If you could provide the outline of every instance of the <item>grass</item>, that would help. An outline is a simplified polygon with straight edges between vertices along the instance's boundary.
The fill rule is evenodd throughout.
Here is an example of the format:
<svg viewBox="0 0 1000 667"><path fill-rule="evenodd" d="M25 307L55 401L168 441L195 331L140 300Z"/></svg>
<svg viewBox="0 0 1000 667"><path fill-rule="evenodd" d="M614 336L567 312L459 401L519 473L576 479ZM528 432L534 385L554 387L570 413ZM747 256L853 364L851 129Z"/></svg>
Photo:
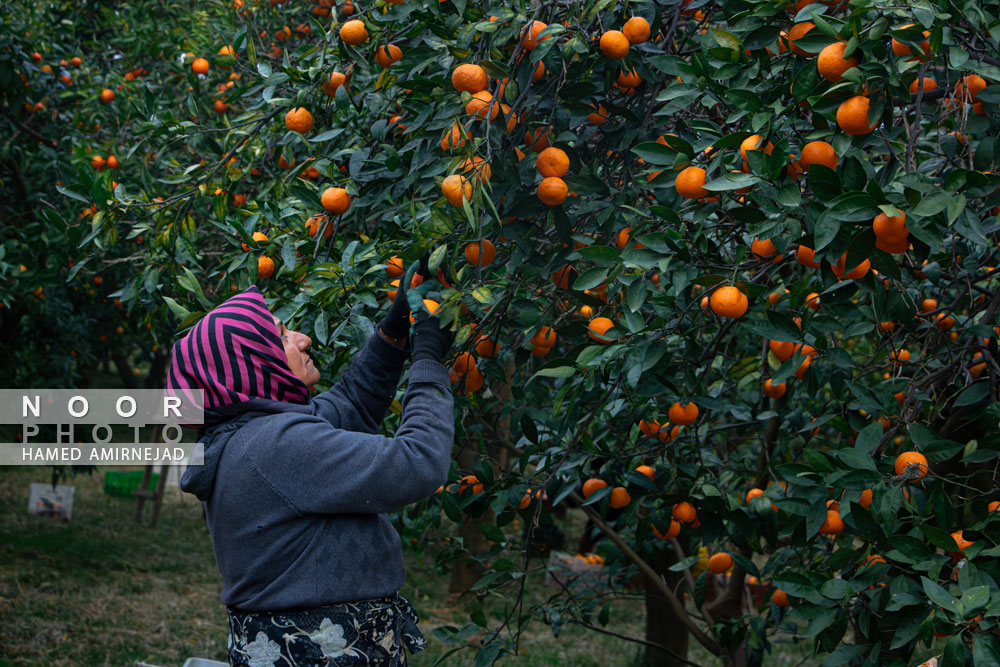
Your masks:
<svg viewBox="0 0 1000 667"><path fill-rule="evenodd" d="M221 581L199 501L168 488L158 527L149 527L150 505L140 526L133 522L134 500L103 493L103 469L66 481L76 487L72 523L27 515L28 483L49 481L48 467L0 467L0 614L0 665L41 665L134 666L138 660L164 667L180 667L189 656L226 661L227 623L225 609L220 603ZM473 612L482 609L494 626L509 602L494 598L483 605L469 596L456 600L447 594L449 572L435 565L434 552L421 557L407 549L407 582L401 591L415 606L430 647L410 659L411 666L428 667L453 648L431 634L436 627L467 625ZM641 664L641 645L572 625L563 626L558 639L541 619L531 621L520 638L521 655L502 659L501 663L523 666L630 667ZM638 597L613 601L608 629L632 637L644 636L644 602ZM819 664L811 655L811 645L776 636L776 651L767 659L767 665L798 665ZM543 603L552 593L540 571L528 575L524 606ZM692 640L689 660L705 667L720 664ZM565 525L568 544L574 544L583 528L583 520L571 513ZM464 650L448 659L447 665L472 665L474 650Z"/></svg>
<svg viewBox="0 0 1000 667"><path fill-rule="evenodd" d="M189 656L226 660L226 613L220 602L221 582L199 501L168 488L157 529L147 526L151 508L147 506L144 525L133 523L134 500L109 496L102 491L104 467L92 476L82 475L65 482L76 487L71 523L26 514L28 483L49 481L50 471L43 467L0 467L0 617L1 665L135 665L138 660L165 667L181 666ZM639 645L572 626L563 628L558 640L544 623L534 621L522 637L518 665L631 665L641 653ZM414 602L430 647L411 658L412 666L430 665L452 648L431 635L434 628L444 625L463 626L480 606L474 599L454 600L447 593L449 574L435 566L433 553L421 558L407 552L407 583L401 592ZM641 602L616 602L625 621L614 627L619 632L641 637L644 621ZM527 601L541 601L553 591L545 586L542 572L529 577ZM473 652L466 650L450 658L447 664L471 664ZM504 608L502 600L486 605L491 620L499 618Z"/></svg>

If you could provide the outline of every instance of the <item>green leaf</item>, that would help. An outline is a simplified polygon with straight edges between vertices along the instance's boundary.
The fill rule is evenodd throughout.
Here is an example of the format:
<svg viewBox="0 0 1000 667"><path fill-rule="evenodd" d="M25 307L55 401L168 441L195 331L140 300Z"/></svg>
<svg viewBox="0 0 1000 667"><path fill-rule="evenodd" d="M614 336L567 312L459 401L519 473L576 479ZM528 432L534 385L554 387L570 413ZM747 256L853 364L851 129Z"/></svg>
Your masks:
<svg viewBox="0 0 1000 667"><path fill-rule="evenodd" d="M314 323L314 329L317 339L320 344L326 345L328 341L328 329L327 314L325 310L321 310Z"/></svg>
<svg viewBox="0 0 1000 667"><path fill-rule="evenodd" d="M740 172L728 172L721 177L706 183L703 187L707 190L714 192L741 189L761 182L760 178L753 175Z"/></svg>
<svg viewBox="0 0 1000 667"><path fill-rule="evenodd" d="M711 28L710 33L718 45L724 48L736 51L742 51L742 44L740 40L737 36L730 32L715 28Z"/></svg>
<svg viewBox="0 0 1000 667"><path fill-rule="evenodd" d="M877 422L868 425L859 432L854 445L855 449L870 453L877 447L881 440L883 433L883 426Z"/></svg>
<svg viewBox="0 0 1000 667"><path fill-rule="evenodd" d="M592 289L605 282L609 271L605 268L600 267L596 267L588 270L578 276L573 285L573 289L581 291L587 289Z"/></svg>
<svg viewBox="0 0 1000 667"><path fill-rule="evenodd" d="M964 591L960 600L961 607L963 615L967 618L977 615L980 611L986 607L990 597L990 588L984 585L971 588Z"/></svg>
<svg viewBox="0 0 1000 667"><path fill-rule="evenodd" d="M871 456L865 450L854 448L852 449L842 449L837 451L838 458L851 468L877 471L875 463ZM874 426L881 428L881 424L874 424Z"/></svg>
<svg viewBox="0 0 1000 667"><path fill-rule="evenodd" d="M191 312L185 308L172 298L164 295L162 298L166 303L173 314L181 321L185 320Z"/></svg>
<svg viewBox="0 0 1000 667"><path fill-rule="evenodd" d="M959 614L958 604L957 600L953 597L942 587L924 576L920 576L921 584L926 595L940 608L942 608L947 612L957 615Z"/></svg>
<svg viewBox="0 0 1000 667"><path fill-rule="evenodd" d="M442 244L434 249L428 260L428 269L430 274L434 275L440 266L447 250L447 244Z"/></svg>
<svg viewBox="0 0 1000 667"><path fill-rule="evenodd" d="M952 407L959 407L977 404L987 398L989 394L989 382L985 381L981 381L972 384L965 388L956 398Z"/></svg>

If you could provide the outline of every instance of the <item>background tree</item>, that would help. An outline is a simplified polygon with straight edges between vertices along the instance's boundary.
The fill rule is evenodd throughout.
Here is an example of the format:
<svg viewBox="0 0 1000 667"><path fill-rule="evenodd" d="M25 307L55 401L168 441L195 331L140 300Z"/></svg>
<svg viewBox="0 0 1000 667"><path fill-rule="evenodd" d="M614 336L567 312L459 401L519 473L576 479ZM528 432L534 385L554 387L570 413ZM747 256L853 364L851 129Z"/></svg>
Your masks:
<svg viewBox="0 0 1000 667"><path fill-rule="evenodd" d="M732 666L763 662L777 633L813 638L828 664L906 664L917 644L945 634L945 664L992 664L1000 660L997 550L998 286L996 141L1000 98L996 1L928 0L907 4L755 0L612 3L376 2L372 5L234 2L163 7L152 20L145 5L12 5L3 50L5 210L0 266L4 345L32 336L4 358L16 387L43 380L84 383L95 360L109 355L120 369L142 356L154 385L172 338L230 294L255 283L276 301L275 312L319 343L327 383L366 339L404 269L427 252L439 279L410 292L413 308L433 306L458 333L453 375L458 401L458 440L466 449L441 493L397 517L407 539L444 520L467 526L441 557L464 557L483 569L472 591L510 600L510 614L498 627L480 614L469 620L486 638L470 644L466 627L440 630L440 638L475 650L477 665L517 651L522 631L533 620L613 631L614 620L598 596L570 587L537 609L521 605L530 545L512 526L516 517L535 528L566 507L586 512L614 591L641 580L647 595L649 664L681 664L692 640Z"/></svg>

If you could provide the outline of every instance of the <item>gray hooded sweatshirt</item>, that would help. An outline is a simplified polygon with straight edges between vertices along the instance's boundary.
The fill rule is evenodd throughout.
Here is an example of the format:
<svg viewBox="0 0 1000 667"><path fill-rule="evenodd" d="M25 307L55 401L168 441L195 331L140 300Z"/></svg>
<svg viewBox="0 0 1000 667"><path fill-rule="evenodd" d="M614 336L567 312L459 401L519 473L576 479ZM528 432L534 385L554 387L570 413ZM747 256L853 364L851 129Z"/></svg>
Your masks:
<svg viewBox="0 0 1000 667"><path fill-rule="evenodd" d="M188 467L181 480L181 488L204 501L216 559L223 578L222 603L240 611L276 611L301 609L388 596L400 590L405 576L400 538L385 514L429 496L446 481L454 436L453 403L448 373L440 362L419 359L410 368L399 427L392 438L378 433L396 391L408 351L389 344L375 332L336 386L305 404L254 398L228 408L233 417L202 430L198 441L205 444L205 465Z"/></svg>

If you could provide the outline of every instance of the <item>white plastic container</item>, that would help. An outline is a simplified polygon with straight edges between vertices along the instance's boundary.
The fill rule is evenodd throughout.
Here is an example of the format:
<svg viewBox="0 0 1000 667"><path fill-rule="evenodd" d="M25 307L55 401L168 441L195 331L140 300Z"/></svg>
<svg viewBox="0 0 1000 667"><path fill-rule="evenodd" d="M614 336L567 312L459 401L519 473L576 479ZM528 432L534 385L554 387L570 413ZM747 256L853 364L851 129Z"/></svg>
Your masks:
<svg viewBox="0 0 1000 667"><path fill-rule="evenodd" d="M61 518L67 521L71 519L75 487L59 485L53 489L52 484L40 483L31 483L29 493L28 512L35 515Z"/></svg>

